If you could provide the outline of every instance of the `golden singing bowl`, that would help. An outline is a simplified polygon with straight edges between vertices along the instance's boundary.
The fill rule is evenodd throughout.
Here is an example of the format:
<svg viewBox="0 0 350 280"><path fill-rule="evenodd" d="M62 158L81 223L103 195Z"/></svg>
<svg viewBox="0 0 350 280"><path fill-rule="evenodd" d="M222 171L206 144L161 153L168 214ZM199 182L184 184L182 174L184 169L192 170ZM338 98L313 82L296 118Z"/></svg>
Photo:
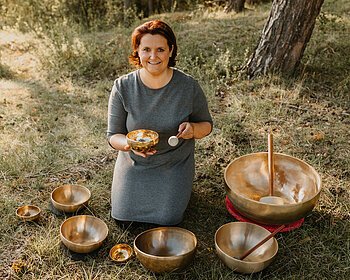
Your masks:
<svg viewBox="0 0 350 280"><path fill-rule="evenodd" d="M270 232L261 226L255 224L243 222L231 222L222 226L216 231L214 240L217 254L224 264L235 271L246 274L251 273L258 272L266 268L276 257L278 250L278 242L274 237L270 239L242 260L237 259L247 251L253 247L270 234Z"/></svg>
<svg viewBox="0 0 350 280"><path fill-rule="evenodd" d="M274 167L275 171L274 188L274 195L283 199L284 204L282 205L264 203L258 200L262 197L269 196L268 173L268 156L266 152L260 152L246 155L233 160L226 168L224 174L227 194L235 209L244 216L256 222L267 224L286 224L294 222L306 216L315 206L319 198L321 189L321 178L314 168L301 160L294 157L278 153L274 153Z"/></svg>
<svg viewBox="0 0 350 280"><path fill-rule="evenodd" d="M111 248L109 254L110 258L114 261L118 263L123 263L129 260L133 255L133 251L132 247L127 244L117 244Z"/></svg>
<svg viewBox="0 0 350 280"><path fill-rule="evenodd" d="M62 185L53 190L51 194L51 202L55 208L61 211L70 213L75 212L87 205L91 195L90 191L86 187L78 185Z"/></svg>
<svg viewBox="0 0 350 280"><path fill-rule="evenodd" d="M134 249L136 256L143 266L156 273L170 272L180 270L186 267L193 259L196 251L197 243L196 236L191 232L185 229L177 227L160 227L148 230L138 235L134 241Z"/></svg>
<svg viewBox="0 0 350 280"><path fill-rule="evenodd" d="M67 219L61 224L60 231L60 236L61 240L65 246L69 249L74 252L81 253L88 253L98 249L106 238L108 234L108 228L106 224L100 219L96 217L88 215L77 215L79 216L74 216Z"/></svg>
<svg viewBox="0 0 350 280"><path fill-rule="evenodd" d="M33 221L37 220L40 216L41 210L39 207L32 205L24 205L26 206L22 206L17 209L16 212L17 217L24 221Z"/></svg>
<svg viewBox="0 0 350 280"><path fill-rule="evenodd" d="M128 145L134 150L137 151L142 152L146 152L152 149L159 141L159 136L157 132L150 130L142 129L138 129L140 130L136 130L129 132L126 136Z"/></svg>

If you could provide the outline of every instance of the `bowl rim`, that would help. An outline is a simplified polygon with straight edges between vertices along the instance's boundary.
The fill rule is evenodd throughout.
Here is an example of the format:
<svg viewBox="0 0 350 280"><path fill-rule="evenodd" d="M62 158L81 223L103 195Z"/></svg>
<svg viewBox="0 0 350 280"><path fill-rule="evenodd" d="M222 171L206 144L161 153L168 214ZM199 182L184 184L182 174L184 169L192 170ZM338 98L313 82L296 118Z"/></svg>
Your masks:
<svg viewBox="0 0 350 280"><path fill-rule="evenodd" d="M28 205L23 205L19 207L16 209L16 213L17 217L24 219L28 219L33 218L39 215L42 211L40 207L32 204L26 204ZM18 213L19 211L20 210L24 208L25 207L29 207L33 208L37 210L37 213L33 214L35 215L27 216L23 216Z"/></svg>
<svg viewBox="0 0 350 280"><path fill-rule="evenodd" d="M230 188L228 183L227 180L227 171L231 165L242 158L255 155L268 154L268 152L258 152L254 153L251 153L240 156L234 159L225 167L224 172L224 180L226 185L228 189L241 198L242 198L254 203L258 203L260 205L266 205L270 207L280 208L282 206L281 205L269 203L265 203L257 201L242 195L239 193L235 192ZM310 199L303 201L295 203L287 204L283 204L284 208L297 206L313 200L314 199L319 195L322 189L322 179L320 174L310 165L304 161L297 158L293 156L282 153L274 152L274 156L276 154L282 156L293 159L304 164L308 167L318 176L319 182L319 187L317 191Z"/></svg>
<svg viewBox="0 0 350 280"><path fill-rule="evenodd" d="M227 257L236 261L239 263L246 264L259 264L272 260L277 254L279 250L279 245L277 239L274 237L271 238L271 240L274 240L276 244L276 250L273 255L269 258L263 261L257 262L259 261L249 261L239 260L239 259L229 255L223 251L220 247L217 242L217 235L218 233L223 227L228 226L231 224L250 224L257 227L262 229L268 233L269 235L271 232L263 227L253 223L246 222L242 222L236 221L238 222L231 222L221 225L216 231L214 236L214 240L216 249L220 251L226 257Z"/></svg>
<svg viewBox="0 0 350 280"><path fill-rule="evenodd" d="M196 235L191 231L187 229L179 227L173 226L165 226L163 227L158 227L146 230L137 235L133 242L135 254L140 253L146 257L155 259L162 260L162 259L167 260L171 258L178 258L190 255L196 250L198 245L198 241ZM137 247L136 243L139 238L143 235L150 232L158 230L162 230L163 229L181 231L186 233L188 234L194 238L194 248L189 251L185 253L177 255L169 256L158 256L147 253Z"/></svg>
<svg viewBox="0 0 350 280"><path fill-rule="evenodd" d="M126 139L133 142L138 143L140 142L136 140L130 138L129 135L132 133L134 133L138 131L147 131L152 133L156 135L155 141L156 140L159 139L159 135L158 132L155 131L151 129L136 129L129 131L126 135ZM154 142L154 139L152 139L153 140Z"/></svg>
<svg viewBox="0 0 350 280"><path fill-rule="evenodd" d="M98 244L104 241L107 237L109 233L108 227L106 223L101 219L95 216L89 215L78 215L67 218L63 221L60 226L60 234L61 238L65 240L67 243L80 246L81 247L89 247L93 245ZM92 219L91 218L99 221L104 225L106 229L106 233L104 237L99 241L97 241L87 244L83 244L75 243L65 237L62 232L62 227L63 229L64 224L70 220L80 218L85 216L86 217L88 217L88 219Z"/></svg>
<svg viewBox="0 0 350 280"><path fill-rule="evenodd" d="M86 187L81 185L75 184L66 184L59 186L54 189L51 193L50 198L51 196L51 201L56 204L63 207L74 207L79 206L85 203L90 200L91 196L91 191ZM88 195L87 199L84 201L79 203L69 204L64 204L59 202L53 198L54 193L58 190L66 186L72 186L75 188L81 188L87 191Z"/></svg>

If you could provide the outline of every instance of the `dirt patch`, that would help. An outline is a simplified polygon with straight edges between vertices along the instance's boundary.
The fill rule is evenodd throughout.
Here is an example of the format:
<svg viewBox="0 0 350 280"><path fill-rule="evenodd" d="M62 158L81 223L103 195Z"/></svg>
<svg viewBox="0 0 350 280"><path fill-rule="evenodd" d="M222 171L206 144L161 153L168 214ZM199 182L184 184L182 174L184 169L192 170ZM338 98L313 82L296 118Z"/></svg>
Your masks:
<svg viewBox="0 0 350 280"><path fill-rule="evenodd" d="M40 79L40 71L37 70L40 69L40 62L38 58L34 55L33 51L35 48L37 43L33 35L29 34L24 34L11 30L4 30L0 32L0 50L1 64L8 67L11 72L23 78L33 78Z"/></svg>

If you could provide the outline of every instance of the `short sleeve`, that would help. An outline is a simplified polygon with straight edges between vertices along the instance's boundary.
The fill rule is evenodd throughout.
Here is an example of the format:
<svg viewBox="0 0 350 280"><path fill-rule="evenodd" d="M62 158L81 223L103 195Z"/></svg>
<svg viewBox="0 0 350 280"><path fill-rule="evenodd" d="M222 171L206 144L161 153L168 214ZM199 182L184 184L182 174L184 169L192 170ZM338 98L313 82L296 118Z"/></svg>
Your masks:
<svg viewBox="0 0 350 280"><path fill-rule="evenodd" d="M213 124L212 118L209 111L206 97L202 89L197 81L194 81L194 90L193 103L193 107L192 112L190 116L190 121L193 122L205 122L205 121L210 123Z"/></svg>
<svg viewBox="0 0 350 280"><path fill-rule="evenodd" d="M108 111L107 134L107 138L109 139L112 135L117 134L125 134L127 133L126 124L127 112L124 105L123 99L121 95L118 90L117 81L114 84L109 97L108 107Z"/></svg>

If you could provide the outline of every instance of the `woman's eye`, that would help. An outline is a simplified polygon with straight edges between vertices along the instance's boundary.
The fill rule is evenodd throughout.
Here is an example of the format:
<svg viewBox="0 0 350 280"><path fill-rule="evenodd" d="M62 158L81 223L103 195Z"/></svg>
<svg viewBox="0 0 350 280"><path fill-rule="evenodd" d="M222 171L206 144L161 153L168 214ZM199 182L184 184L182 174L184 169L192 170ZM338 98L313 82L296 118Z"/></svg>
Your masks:
<svg viewBox="0 0 350 280"><path fill-rule="evenodd" d="M164 52L164 49L163 48L159 48L158 51L160 52Z"/></svg>

